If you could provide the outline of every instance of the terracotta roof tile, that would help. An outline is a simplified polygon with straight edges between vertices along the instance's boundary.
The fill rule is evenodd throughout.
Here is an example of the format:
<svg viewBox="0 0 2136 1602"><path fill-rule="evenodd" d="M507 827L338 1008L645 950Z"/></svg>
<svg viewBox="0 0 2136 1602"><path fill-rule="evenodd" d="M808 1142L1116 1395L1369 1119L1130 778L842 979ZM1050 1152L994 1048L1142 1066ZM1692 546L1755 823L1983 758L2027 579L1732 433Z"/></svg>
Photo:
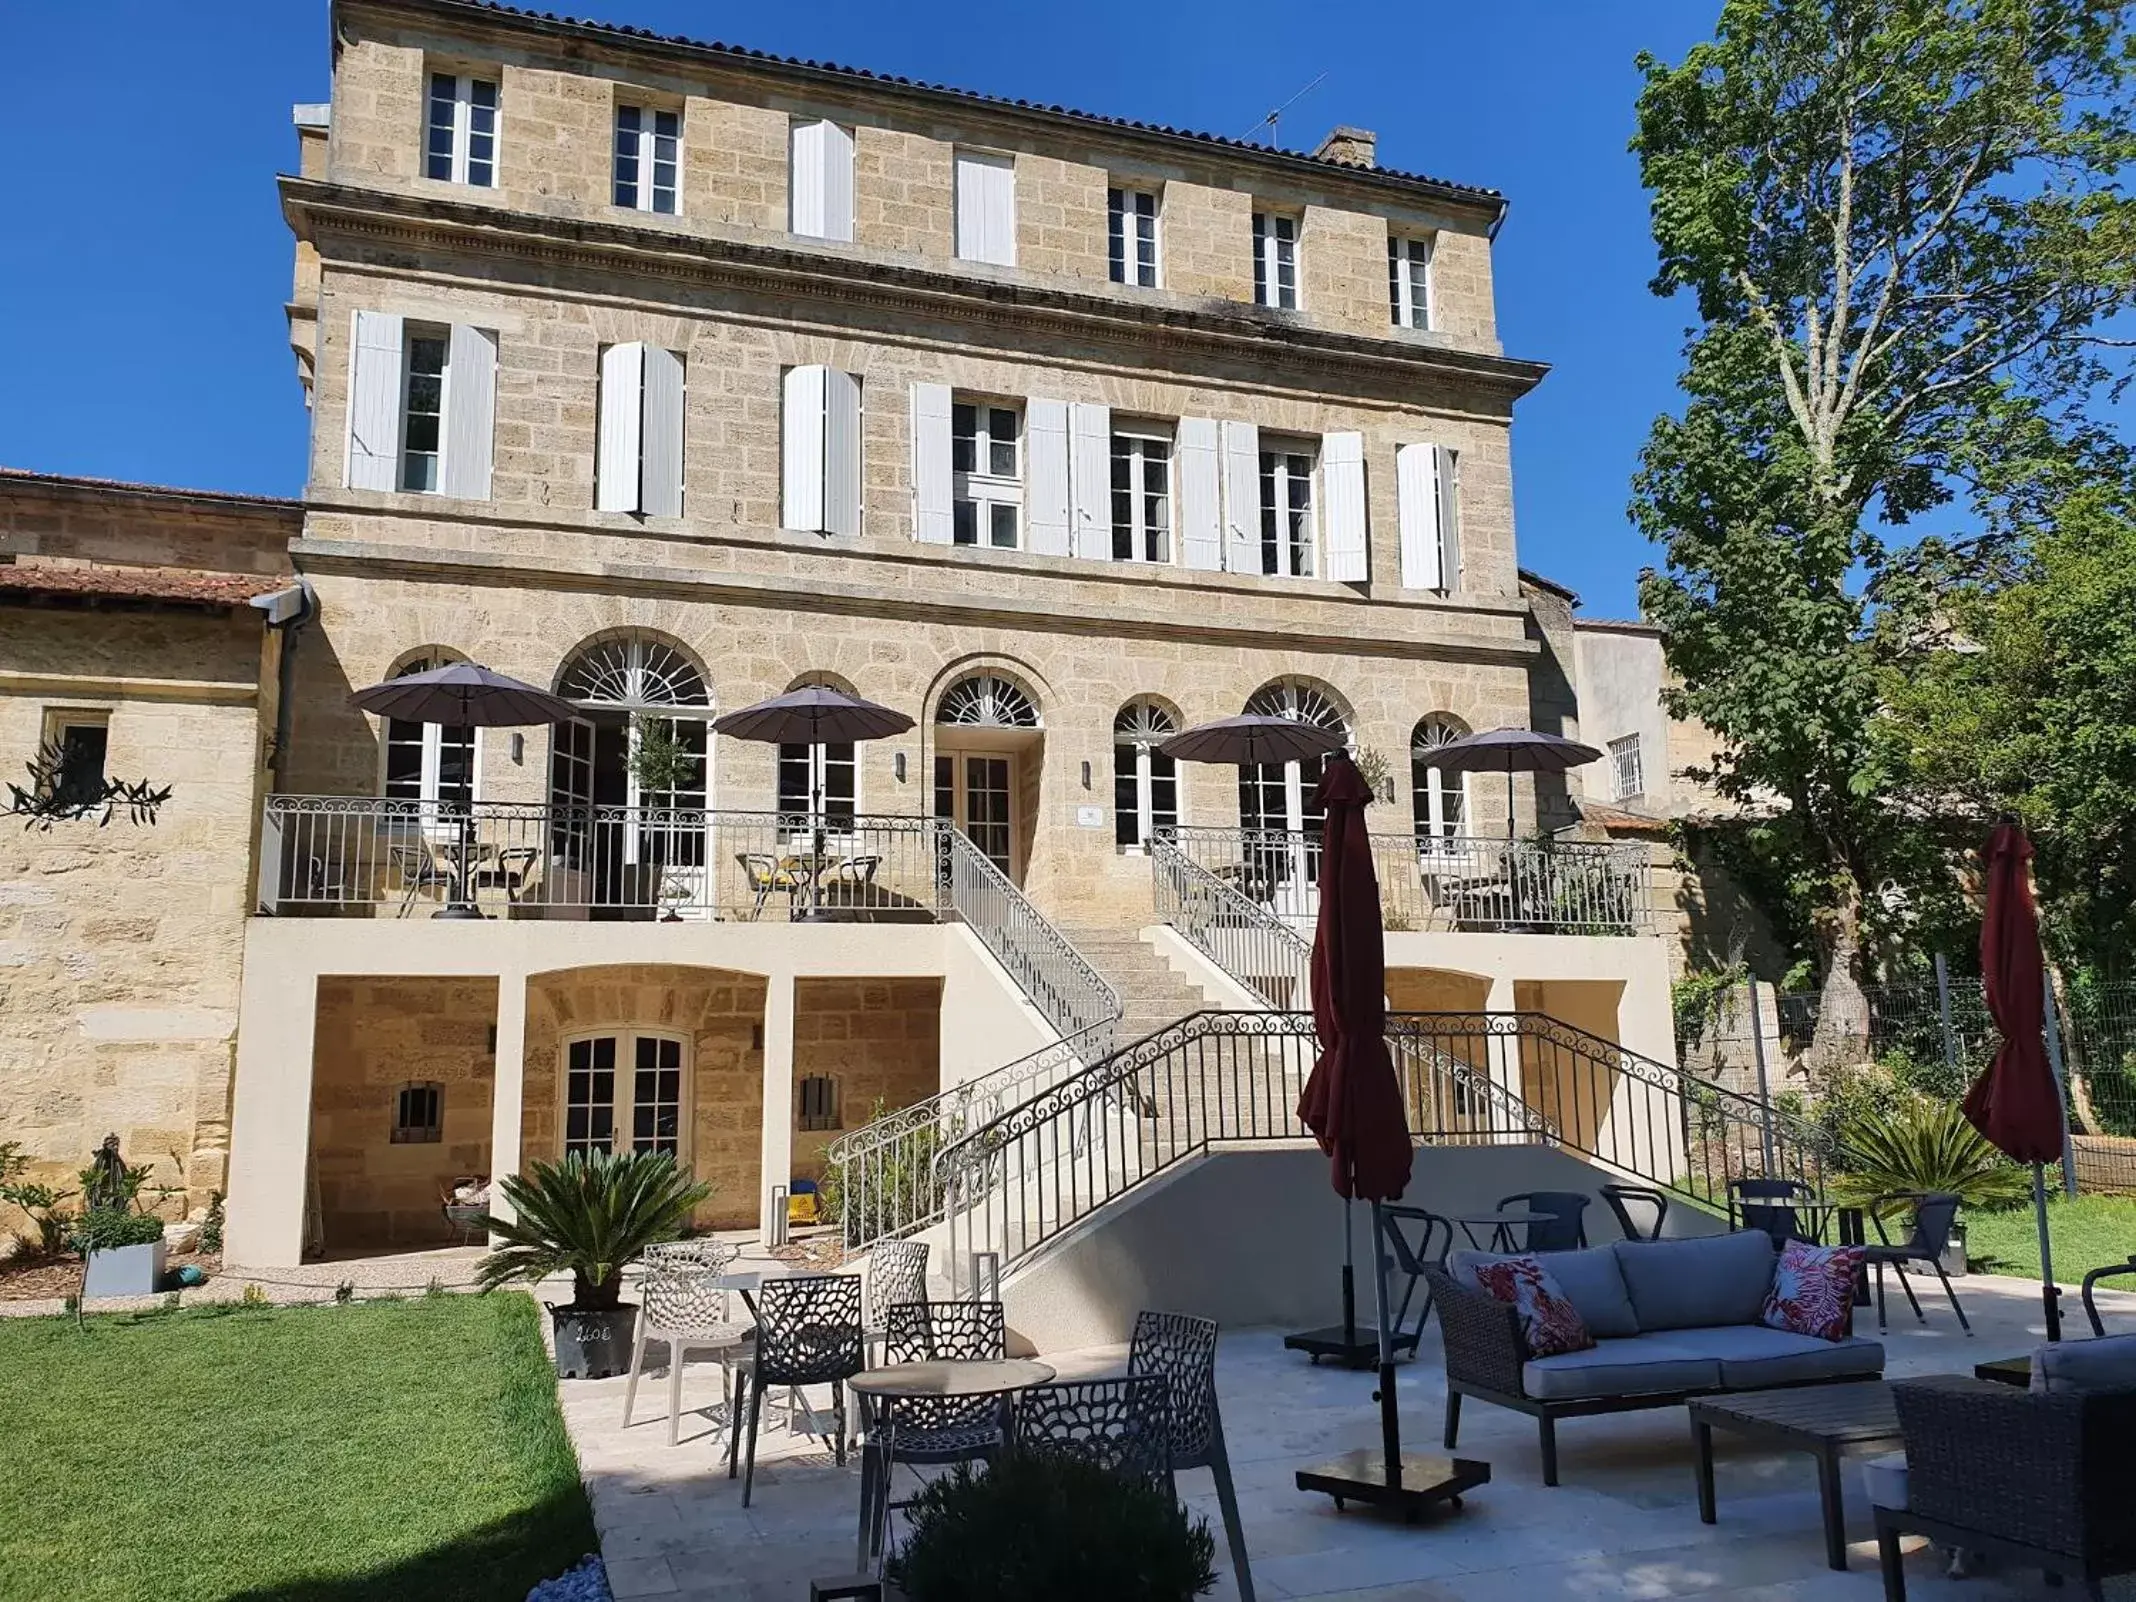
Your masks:
<svg viewBox="0 0 2136 1602"><path fill-rule="evenodd" d="M156 600L235 608L245 606L252 597L278 589L283 582L269 576L234 574L182 568L124 567L101 564L65 565L0 564L0 592L34 596Z"/></svg>

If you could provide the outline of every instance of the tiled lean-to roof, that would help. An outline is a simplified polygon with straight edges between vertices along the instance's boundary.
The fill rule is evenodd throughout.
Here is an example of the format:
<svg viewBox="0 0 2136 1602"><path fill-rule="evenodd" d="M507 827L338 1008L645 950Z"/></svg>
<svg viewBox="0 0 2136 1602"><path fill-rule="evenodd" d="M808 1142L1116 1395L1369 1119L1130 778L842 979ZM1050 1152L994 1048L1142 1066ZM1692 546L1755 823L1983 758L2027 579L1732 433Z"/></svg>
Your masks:
<svg viewBox="0 0 2136 1602"><path fill-rule="evenodd" d="M130 567L98 563L66 564L28 564L0 562L0 599L11 595L50 600L100 600L162 602L237 609L252 599L280 587L273 577L165 567Z"/></svg>
<svg viewBox="0 0 2136 1602"><path fill-rule="evenodd" d="M849 80L857 84L890 88L963 103L1031 113L1168 140L1184 141L1263 162L1307 168L1315 172L1420 189L1505 213L1506 201L1501 191L1383 167L1367 168L1245 140L1019 98L1004 97L851 66L777 54L741 46L523 8L489 0L379 0L384 4L442 14L505 19L549 30L643 44Z"/></svg>

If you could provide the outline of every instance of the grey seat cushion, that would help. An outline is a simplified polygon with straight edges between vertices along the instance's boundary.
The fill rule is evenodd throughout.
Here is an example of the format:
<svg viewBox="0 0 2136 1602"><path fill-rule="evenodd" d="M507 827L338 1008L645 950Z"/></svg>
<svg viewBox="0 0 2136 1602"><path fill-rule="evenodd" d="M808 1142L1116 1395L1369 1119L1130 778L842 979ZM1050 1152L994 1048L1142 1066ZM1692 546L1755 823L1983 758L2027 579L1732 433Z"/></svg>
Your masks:
<svg viewBox="0 0 2136 1602"><path fill-rule="evenodd" d="M1724 1235L1646 1242L1618 1241L1610 1249L1615 1253L1640 1329L1645 1332L1757 1323L1774 1279L1776 1252L1764 1231L1746 1230Z"/></svg>
<svg viewBox="0 0 2136 1602"><path fill-rule="evenodd" d="M1836 1342L1753 1324L1671 1330L1666 1337L1669 1344L1718 1362L1721 1386L1730 1389L1752 1389L1850 1377L1876 1377L1884 1367L1884 1348L1875 1340L1851 1336Z"/></svg>
<svg viewBox="0 0 2136 1602"><path fill-rule="evenodd" d="M1902 1451L1863 1460L1862 1472L1868 1498L1872 1505L1894 1511L1905 1511L1908 1506L1908 1466L1906 1454Z"/></svg>
<svg viewBox="0 0 2136 1602"><path fill-rule="evenodd" d="M1560 1287L1592 1335L1599 1340L1638 1335L1641 1331L1612 1248L1602 1247L1536 1254L1536 1259ZM1447 1270L1457 1281L1473 1287L1476 1283L1473 1270L1479 1264L1501 1261L1508 1255L1460 1250L1448 1256Z"/></svg>
<svg viewBox="0 0 2136 1602"><path fill-rule="evenodd" d="M1670 1338L1644 1335L1604 1341L1589 1350L1530 1360L1523 1367L1523 1389L1529 1397L1540 1400L1570 1400L1717 1389L1721 1383L1718 1359L1678 1345Z"/></svg>
<svg viewBox="0 0 2136 1602"><path fill-rule="evenodd" d="M2036 1393L2065 1394L2136 1389L2136 1335L2121 1335L2041 1345L2033 1352L2031 1390Z"/></svg>

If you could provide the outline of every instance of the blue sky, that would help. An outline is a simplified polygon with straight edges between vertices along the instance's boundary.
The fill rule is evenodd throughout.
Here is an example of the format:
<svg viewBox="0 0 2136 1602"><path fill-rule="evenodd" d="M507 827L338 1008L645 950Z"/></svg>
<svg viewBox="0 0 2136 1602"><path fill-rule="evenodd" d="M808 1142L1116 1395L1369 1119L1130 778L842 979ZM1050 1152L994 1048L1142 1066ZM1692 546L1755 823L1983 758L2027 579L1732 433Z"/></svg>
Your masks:
<svg viewBox="0 0 2136 1602"><path fill-rule="evenodd" d="M1673 60L1712 27L1719 0L1516 0L1491 6L1387 5L1376 27L1349 10L1342 29L1319 36L1314 10L1266 0L1087 0L1077 7L974 7L965 0L826 0L768 11L679 0L579 0L602 19L1234 136L1322 73L1326 79L1283 116L1281 143L1309 148L1336 122L1376 129L1385 164L1504 190L1512 207L1496 251L1500 334L1509 353L1555 367L1516 415L1515 468L1522 561L1579 590L1590 615L1627 615L1649 546L1625 521L1629 478L1651 417L1671 406L1685 312L1648 295L1653 256L1629 138L1640 48ZM306 420L282 321L292 258L272 179L296 159L290 104L326 98L329 66L325 0L223 0L195 7L158 0L104 0L98 4L7 6L0 38L0 463L43 470L277 494L301 489Z"/></svg>

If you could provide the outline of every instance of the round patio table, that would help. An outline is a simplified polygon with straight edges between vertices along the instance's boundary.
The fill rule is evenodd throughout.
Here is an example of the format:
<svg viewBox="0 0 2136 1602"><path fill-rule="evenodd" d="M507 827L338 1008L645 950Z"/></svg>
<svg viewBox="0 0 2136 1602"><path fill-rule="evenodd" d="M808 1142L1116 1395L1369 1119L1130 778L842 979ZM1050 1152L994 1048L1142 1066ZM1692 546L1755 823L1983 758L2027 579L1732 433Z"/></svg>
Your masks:
<svg viewBox="0 0 2136 1602"><path fill-rule="evenodd" d="M859 1400L863 1434L872 1433L873 1403L878 1400L1000 1397L1006 1434L1008 1399L1022 1390L1051 1381L1057 1372L1050 1364L1028 1359L897 1362L862 1372L845 1382ZM856 1573L867 1573L870 1567L872 1536L867 1477L864 1473L858 1529ZM888 1476L895 1437L895 1412L891 1409L885 1431L884 1474ZM888 1497L884 1496L883 1518L888 1521Z"/></svg>
<svg viewBox="0 0 2136 1602"><path fill-rule="evenodd" d="M1512 1209L1465 1216L1456 1216L1453 1221L1459 1224L1476 1250L1489 1250L1509 1253L1516 1250L1511 1232L1514 1228L1557 1221L1557 1215L1522 1209ZM1486 1248L1476 1234L1478 1228L1488 1229L1493 1244Z"/></svg>

